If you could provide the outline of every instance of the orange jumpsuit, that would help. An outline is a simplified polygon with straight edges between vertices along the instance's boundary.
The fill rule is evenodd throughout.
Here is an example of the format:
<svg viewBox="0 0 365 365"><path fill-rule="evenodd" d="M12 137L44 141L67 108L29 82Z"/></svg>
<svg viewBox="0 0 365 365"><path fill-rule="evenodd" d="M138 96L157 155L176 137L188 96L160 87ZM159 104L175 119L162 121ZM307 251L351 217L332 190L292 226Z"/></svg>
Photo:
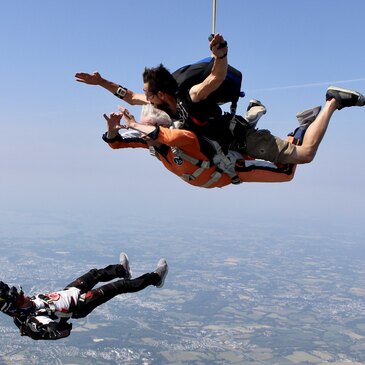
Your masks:
<svg viewBox="0 0 365 365"><path fill-rule="evenodd" d="M177 147L186 154L195 158L201 161L210 161L201 151L201 146L196 134L190 131L181 129L171 129L163 127L157 127L155 131L148 135L152 140L156 155L166 168L178 176L181 177L193 174L199 167L186 160L183 160L174 153L173 147ZM266 163L266 166L262 166L263 161L259 160L253 160L246 156L246 160L237 160L236 165L236 173L242 182L286 182L292 180L295 170L295 165L279 165L271 163ZM210 188L221 187L231 184L231 179L229 175L223 172L218 179L208 186L204 186L218 169L215 165L207 168L197 177L193 179L183 179L191 185ZM131 138L120 135L111 139L107 139L107 134L104 134L103 138L109 145L112 149L127 148L150 148L144 137Z"/></svg>

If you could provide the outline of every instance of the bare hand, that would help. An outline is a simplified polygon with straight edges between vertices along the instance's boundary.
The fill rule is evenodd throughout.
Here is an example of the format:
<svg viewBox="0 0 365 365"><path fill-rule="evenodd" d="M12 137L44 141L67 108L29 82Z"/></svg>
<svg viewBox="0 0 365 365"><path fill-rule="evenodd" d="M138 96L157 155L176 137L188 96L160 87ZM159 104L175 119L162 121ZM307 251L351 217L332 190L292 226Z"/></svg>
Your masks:
<svg viewBox="0 0 365 365"><path fill-rule="evenodd" d="M101 75L97 72L95 72L91 74L87 73L76 73L75 75L76 81L84 83L91 85L100 85L102 80L102 79Z"/></svg>
<svg viewBox="0 0 365 365"><path fill-rule="evenodd" d="M133 126L137 123L133 115L131 115L129 111L125 108L121 106L118 107L120 108L118 108L120 112L125 119L127 128L133 128Z"/></svg>
<svg viewBox="0 0 365 365"><path fill-rule="evenodd" d="M129 128L127 126L123 125L120 124L123 114L121 113L110 113L109 115L105 114L103 114L104 117L107 122L108 128L109 131L113 131L118 130L123 128L125 129Z"/></svg>

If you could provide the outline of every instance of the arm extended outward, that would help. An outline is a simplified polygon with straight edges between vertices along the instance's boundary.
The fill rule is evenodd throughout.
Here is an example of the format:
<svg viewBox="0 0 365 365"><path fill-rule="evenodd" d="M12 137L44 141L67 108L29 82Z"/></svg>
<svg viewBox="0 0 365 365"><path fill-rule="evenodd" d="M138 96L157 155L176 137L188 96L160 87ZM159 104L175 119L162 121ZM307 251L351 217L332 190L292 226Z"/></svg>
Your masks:
<svg viewBox="0 0 365 365"><path fill-rule="evenodd" d="M111 140L114 138L119 141L121 137L118 138L118 133L120 129L133 129L139 132L146 137L144 141L153 141L170 146L182 147L188 145L194 145L199 151L199 143L194 133L186 130L175 129L171 129L163 127L158 127L151 125L137 123L133 115L131 115L127 109L121 108L120 107L121 113L112 113L108 115L104 114L104 117L107 122L108 131L107 134L107 139ZM121 120L124 116L126 124L121 126Z"/></svg>
<svg viewBox="0 0 365 365"><path fill-rule="evenodd" d="M100 86L109 91L118 97L126 102L131 105L143 105L148 103L145 95L131 91L122 86L117 84L102 77L99 72L95 72L91 74L89 73L84 73L80 72L75 74L76 81L90 85L95 85Z"/></svg>

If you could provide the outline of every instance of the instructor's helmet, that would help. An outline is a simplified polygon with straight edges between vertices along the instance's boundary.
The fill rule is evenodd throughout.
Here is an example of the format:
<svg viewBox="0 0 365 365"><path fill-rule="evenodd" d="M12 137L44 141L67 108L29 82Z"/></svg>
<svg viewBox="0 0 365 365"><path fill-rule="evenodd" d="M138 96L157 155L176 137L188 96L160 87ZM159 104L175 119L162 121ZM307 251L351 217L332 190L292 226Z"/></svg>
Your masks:
<svg viewBox="0 0 365 365"><path fill-rule="evenodd" d="M0 282L0 311L11 316L12 316L16 313L18 309L16 305L17 300L19 295L19 293L16 287L10 287L5 283L1 281Z"/></svg>

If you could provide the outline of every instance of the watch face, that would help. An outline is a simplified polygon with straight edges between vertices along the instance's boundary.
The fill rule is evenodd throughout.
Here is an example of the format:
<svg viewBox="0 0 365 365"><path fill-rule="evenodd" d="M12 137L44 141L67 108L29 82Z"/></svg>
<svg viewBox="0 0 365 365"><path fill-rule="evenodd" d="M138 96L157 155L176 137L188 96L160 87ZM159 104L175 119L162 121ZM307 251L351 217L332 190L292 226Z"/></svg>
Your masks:
<svg viewBox="0 0 365 365"><path fill-rule="evenodd" d="M117 91L117 93L120 97L124 97L126 95L127 89L123 88L124 87L119 87Z"/></svg>

